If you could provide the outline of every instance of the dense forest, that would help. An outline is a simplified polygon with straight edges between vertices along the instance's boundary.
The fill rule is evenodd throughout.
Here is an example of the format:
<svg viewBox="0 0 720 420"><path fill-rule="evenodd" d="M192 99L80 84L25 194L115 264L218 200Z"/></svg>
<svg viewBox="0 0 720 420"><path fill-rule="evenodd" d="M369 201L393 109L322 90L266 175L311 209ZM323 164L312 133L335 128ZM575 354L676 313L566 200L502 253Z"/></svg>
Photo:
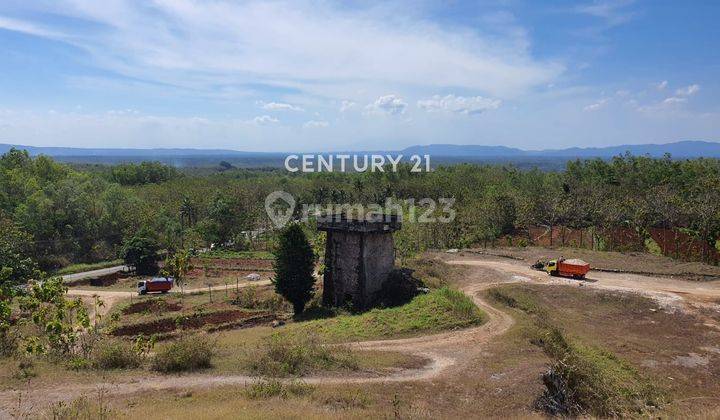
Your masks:
<svg viewBox="0 0 720 420"><path fill-rule="evenodd" d="M140 231L153 235L163 249L197 248L219 243L248 248L248 232L263 232L272 227L264 209L265 196L277 189L291 193L299 204L296 208L298 218L304 204L355 203L384 205L387 200L454 198L455 220L451 223L405 224L396 238L400 256L432 247L462 247L491 242L506 235L516 235L531 226L607 229L623 227L645 235L650 227L678 228L714 249L720 233L720 161L713 159L680 160L622 156L609 160L569 161L563 171L521 170L511 166L463 164L440 167L428 173L412 173L409 166L401 166L399 172L291 174L278 169L254 170L224 166L213 172L179 171L159 163L124 164L112 166L72 167L42 156L33 159L24 151L12 150L0 157L0 236L4 255L31 256L44 271L79 262L90 262L116 258L123 243Z"/></svg>

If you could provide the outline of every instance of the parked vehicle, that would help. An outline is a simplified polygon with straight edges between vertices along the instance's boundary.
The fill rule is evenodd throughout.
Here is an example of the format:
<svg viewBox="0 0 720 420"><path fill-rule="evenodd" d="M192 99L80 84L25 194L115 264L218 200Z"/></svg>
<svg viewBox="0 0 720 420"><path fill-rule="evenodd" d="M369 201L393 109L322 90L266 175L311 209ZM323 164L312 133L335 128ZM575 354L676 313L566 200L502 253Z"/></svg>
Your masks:
<svg viewBox="0 0 720 420"><path fill-rule="evenodd" d="M150 280L145 280L138 282L137 289L139 295L144 295L148 293L152 293L157 292L165 294L173 288L174 278L167 278L157 277Z"/></svg>
<svg viewBox="0 0 720 420"><path fill-rule="evenodd" d="M562 258L558 259L549 260L545 265L544 269L549 275L554 276L572 277L578 279L584 279L590 269L590 265L586 262L580 259L567 259Z"/></svg>

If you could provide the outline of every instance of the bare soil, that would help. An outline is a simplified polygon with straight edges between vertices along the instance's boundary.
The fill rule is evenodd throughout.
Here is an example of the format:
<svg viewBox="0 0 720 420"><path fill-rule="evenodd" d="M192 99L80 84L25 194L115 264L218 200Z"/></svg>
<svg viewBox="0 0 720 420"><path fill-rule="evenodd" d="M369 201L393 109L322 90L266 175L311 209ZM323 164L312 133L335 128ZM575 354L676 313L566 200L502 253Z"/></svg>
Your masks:
<svg viewBox="0 0 720 420"><path fill-rule="evenodd" d="M668 276L689 280L704 281L720 280L720 266L710 265L698 262L685 262L674 260L668 257L639 252L605 252L574 248L549 248L529 246L527 247L511 247L481 248L468 250L467 254L478 254L491 255L521 260L528 264L531 264L542 258L555 258L562 256L569 258L579 258L589 262L593 269L640 274Z"/></svg>

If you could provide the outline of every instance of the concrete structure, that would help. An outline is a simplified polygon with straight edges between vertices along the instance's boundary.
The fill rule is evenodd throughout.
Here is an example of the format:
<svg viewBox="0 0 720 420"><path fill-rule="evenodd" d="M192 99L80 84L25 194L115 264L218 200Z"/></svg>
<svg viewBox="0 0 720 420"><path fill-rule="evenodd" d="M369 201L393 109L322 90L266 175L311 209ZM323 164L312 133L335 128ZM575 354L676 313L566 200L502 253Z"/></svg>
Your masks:
<svg viewBox="0 0 720 420"><path fill-rule="evenodd" d="M381 288L394 266L395 254L392 232L400 229L401 225L396 216L375 215L364 219L352 219L343 214L318 221L318 229L327 233L324 280L323 303L328 306L340 306L349 305L357 309L365 309L373 305L378 299Z"/></svg>

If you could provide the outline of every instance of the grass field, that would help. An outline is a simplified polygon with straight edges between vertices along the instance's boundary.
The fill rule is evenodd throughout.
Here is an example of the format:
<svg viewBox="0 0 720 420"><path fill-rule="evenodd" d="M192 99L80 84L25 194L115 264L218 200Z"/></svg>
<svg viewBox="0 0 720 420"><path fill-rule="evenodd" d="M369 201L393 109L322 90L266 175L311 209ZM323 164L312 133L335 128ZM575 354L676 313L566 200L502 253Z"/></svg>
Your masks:
<svg viewBox="0 0 720 420"><path fill-rule="evenodd" d="M481 324L486 316L464 293L444 287L423 295L419 295L406 305L382 309L374 309L358 315L341 315L331 318L297 323L288 326L287 334L303 334L314 333L329 341L336 342L402 337L415 334L462 328Z"/></svg>

